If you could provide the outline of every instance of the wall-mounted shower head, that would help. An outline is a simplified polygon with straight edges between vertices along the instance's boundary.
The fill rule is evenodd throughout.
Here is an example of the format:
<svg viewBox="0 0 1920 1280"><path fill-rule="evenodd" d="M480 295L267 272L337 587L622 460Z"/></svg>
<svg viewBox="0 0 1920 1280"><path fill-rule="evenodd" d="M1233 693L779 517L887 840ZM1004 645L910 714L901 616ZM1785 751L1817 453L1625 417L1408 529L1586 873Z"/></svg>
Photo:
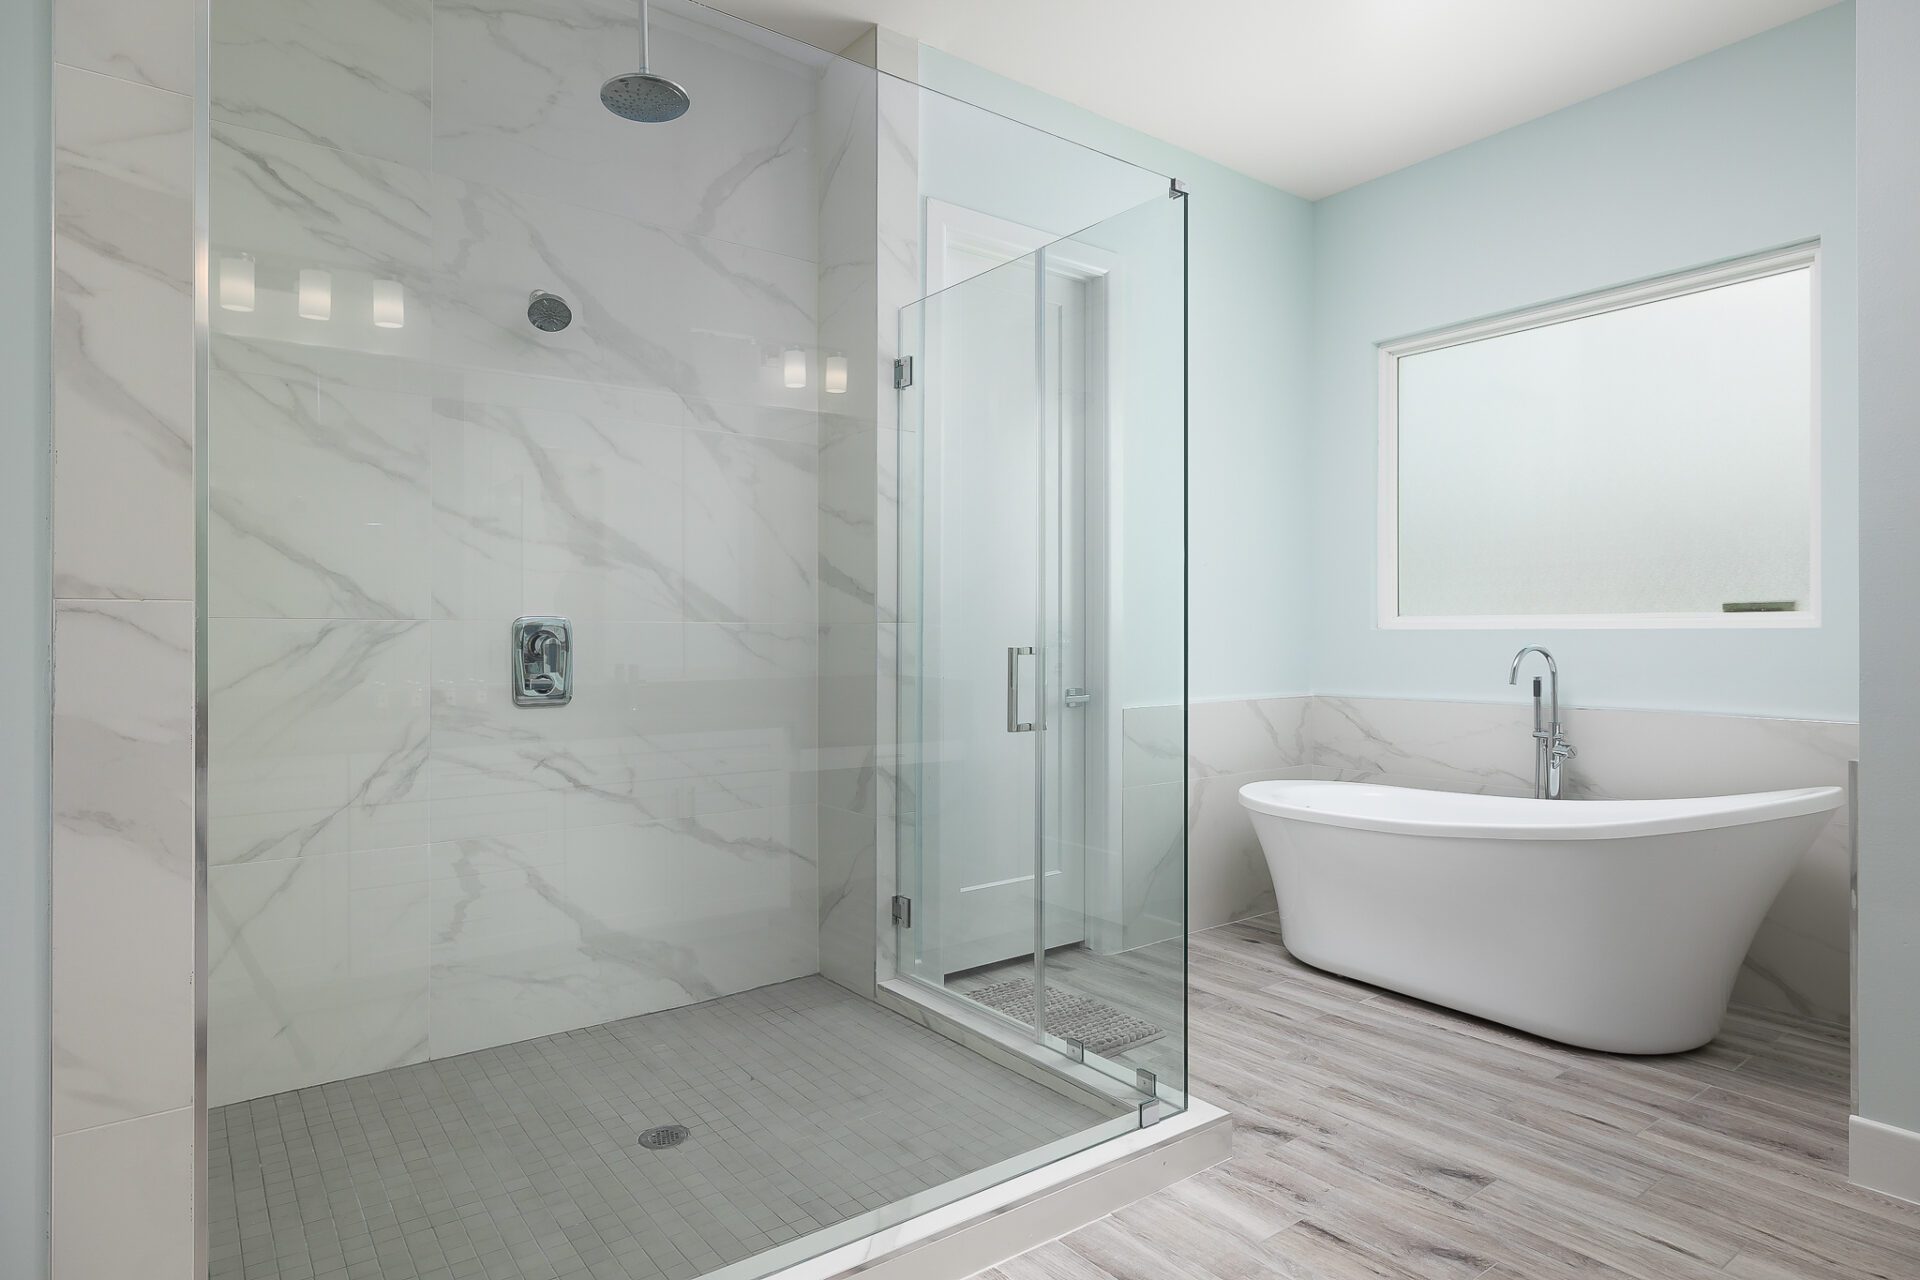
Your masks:
<svg viewBox="0 0 1920 1280"><path fill-rule="evenodd" d="M677 119L690 108L690 96L678 83L649 71L649 25L647 0L640 0L640 70L615 76L604 82L600 92L601 102L615 115L631 121L647 123L660 123Z"/></svg>
<svg viewBox="0 0 1920 1280"><path fill-rule="evenodd" d="M538 330L549 333L564 330L571 323L572 313L569 305L562 298L544 291L536 290L531 294L527 314L529 322Z"/></svg>

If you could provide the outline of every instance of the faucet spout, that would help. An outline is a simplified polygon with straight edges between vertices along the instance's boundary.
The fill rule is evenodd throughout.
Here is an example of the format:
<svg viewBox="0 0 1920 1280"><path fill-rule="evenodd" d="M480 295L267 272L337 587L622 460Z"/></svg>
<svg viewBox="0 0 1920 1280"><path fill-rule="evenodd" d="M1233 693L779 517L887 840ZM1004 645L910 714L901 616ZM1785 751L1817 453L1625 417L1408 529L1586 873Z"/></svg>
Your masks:
<svg viewBox="0 0 1920 1280"><path fill-rule="evenodd" d="M1535 797L1543 799L1560 799L1565 761L1575 754L1573 747L1566 742L1562 729L1559 708L1557 663L1549 651L1542 646L1530 645L1518 650L1510 665L1509 684L1516 685L1522 664L1529 654L1538 654L1547 666L1551 712L1544 722L1540 703L1541 681L1536 677L1533 682L1534 729L1532 734L1535 744Z"/></svg>
<svg viewBox="0 0 1920 1280"><path fill-rule="evenodd" d="M1509 685L1515 685L1522 663L1528 654L1537 653L1543 658L1548 670L1551 695L1551 723L1557 728L1559 723L1558 702L1558 675L1557 664L1551 653L1546 648L1536 645L1528 645L1519 650L1514 657L1510 666Z"/></svg>

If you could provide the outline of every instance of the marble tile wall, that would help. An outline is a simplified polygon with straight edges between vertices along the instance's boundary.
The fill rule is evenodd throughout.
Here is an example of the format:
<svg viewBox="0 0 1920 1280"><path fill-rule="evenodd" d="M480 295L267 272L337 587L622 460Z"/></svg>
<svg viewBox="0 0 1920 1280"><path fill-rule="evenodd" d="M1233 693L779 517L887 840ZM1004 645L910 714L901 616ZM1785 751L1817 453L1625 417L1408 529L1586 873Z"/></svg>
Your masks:
<svg viewBox="0 0 1920 1280"><path fill-rule="evenodd" d="M697 108L672 129L632 125L603 110L597 87L637 56L633 9L592 0L548 4L215 0L210 226L216 297L228 262L252 261L252 310L214 307L209 397L209 1095L215 1105L658 1010L821 970L821 831L841 872L858 835L821 812L820 779L841 780L841 761L820 752L826 599L845 579L829 443L850 434L820 412L823 302L861 291L858 227L819 234L859 185L837 175L860 104L860 82L822 82L831 65L656 7L653 60L688 86ZM516 707L507 684L510 623L524 614L562 614L575 624L575 697L566 707ZM563 295L574 312L569 329L541 334L524 317L533 289ZM330 315L300 314L300 272L329 274ZM398 327L375 325L376 285L404 299ZM803 351L809 385L784 386L781 352Z"/></svg>
<svg viewBox="0 0 1920 1280"><path fill-rule="evenodd" d="M1263 778L1305 776L1510 794L1532 793L1531 710L1527 702L1477 703L1315 696L1195 704L1191 710L1186 809L1194 928L1201 928L1274 910L1273 888L1257 840L1236 800L1240 785ZM1579 752L1568 773L1567 793L1574 798L1672 797L1847 783L1847 763L1858 755L1857 723L1673 712L1606 710L1572 707L1563 712L1568 736ZM1849 1016L1850 833L1844 808L1829 822L1767 915L1741 973L1735 999L1832 1020ZM1178 829L1174 815L1177 708L1141 708L1128 713L1126 865L1149 875Z"/></svg>
<svg viewBox="0 0 1920 1280"><path fill-rule="evenodd" d="M113 1280L134 1275L189 1280L195 1264L194 506L193 6L185 0L55 0L54 15L54 659L52 913L53 1118L51 1263L55 1280Z"/></svg>

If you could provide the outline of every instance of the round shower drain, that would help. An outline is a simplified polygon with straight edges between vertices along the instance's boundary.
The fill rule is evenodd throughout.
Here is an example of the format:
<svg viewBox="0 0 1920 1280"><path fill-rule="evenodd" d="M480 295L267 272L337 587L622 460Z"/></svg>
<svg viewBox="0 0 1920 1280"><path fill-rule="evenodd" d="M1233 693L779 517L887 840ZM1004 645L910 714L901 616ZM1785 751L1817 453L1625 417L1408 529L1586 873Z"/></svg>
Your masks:
<svg viewBox="0 0 1920 1280"><path fill-rule="evenodd" d="M683 1125L673 1124L646 1129L638 1136L638 1144L643 1148L658 1150L674 1147L682 1143L688 1137L689 1129Z"/></svg>

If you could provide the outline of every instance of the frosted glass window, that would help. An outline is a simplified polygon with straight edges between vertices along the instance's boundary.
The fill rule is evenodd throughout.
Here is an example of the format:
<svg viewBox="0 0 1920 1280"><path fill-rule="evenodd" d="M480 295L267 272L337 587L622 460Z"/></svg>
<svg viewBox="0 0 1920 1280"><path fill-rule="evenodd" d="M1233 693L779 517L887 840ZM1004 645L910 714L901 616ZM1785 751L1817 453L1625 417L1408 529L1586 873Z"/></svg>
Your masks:
<svg viewBox="0 0 1920 1280"><path fill-rule="evenodd" d="M1815 611L1814 255L1810 252L1565 305L1515 320L1387 348L1383 460L1387 465L1383 611L1389 624L1553 617L1615 626L1636 617L1650 624L1808 625Z"/></svg>

